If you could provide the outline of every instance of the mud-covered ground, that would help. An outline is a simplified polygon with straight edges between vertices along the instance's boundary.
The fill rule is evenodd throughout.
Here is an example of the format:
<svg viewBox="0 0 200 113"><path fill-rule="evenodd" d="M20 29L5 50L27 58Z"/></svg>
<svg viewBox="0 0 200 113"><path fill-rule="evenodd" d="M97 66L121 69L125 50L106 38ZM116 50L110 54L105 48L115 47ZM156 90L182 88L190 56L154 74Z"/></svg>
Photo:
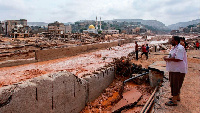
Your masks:
<svg viewBox="0 0 200 113"><path fill-rule="evenodd" d="M154 112L159 113L190 113L198 113L200 110L200 81L199 83L200 77L200 59L199 54L200 56L200 50L189 50L187 51L188 61L188 72L186 75L181 92L181 100L176 107L169 107L164 105L164 103L168 101L168 99L170 96L169 81L165 80L164 86L160 88L162 89L160 90L164 89L163 90L162 94L157 94L163 99L159 99L161 100L155 104L155 108ZM108 113L112 112L113 108L120 99L119 91L122 85L122 81L123 81L128 78L120 77L118 76L113 82L97 99L92 102L88 103L86 107L80 112L83 113L94 113L92 112L99 113ZM144 83L141 85L137 85L133 82L130 82L124 86L125 88L124 92L125 92L133 88L136 88L138 92L139 92L143 95L142 96L141 100L137 103L137 105L133 107L130 107L127 109L122 110L121 112L126 113L139 113L142 108L150 96L152 92L152 88L150 87L148 83ZM133 63L137 64L141 64L143 68L148 68L148 66L156 61L163 61L163 57L169 52L167 51L161 51L157 52L152 52L149 54L149 58L147 61L144 55L142 59L140 58L137 62L136 60L132 60Z"/></svg>
<svg viewBox="0 0 200 113"><path fill-rule="evenodd" d="M200 109L200 69L200 50L190 50L187 52L188 60L188 72L185 77L184 80L183 85L181 89L181 95L180 93L181 99L181 100L182 101L178 102L178 106L165 106L165 102L169 101L168 98L171 97L170 92L169 81L164 79L163 87L161 87L157 95L159 99L157 100L156 101L154 108L154 112L157 113L199 113ZM168 75L165 76L168 78Z"/></svg>
<svg viewBox="0 0 200 113"><path fill-rule="evenodd" d="M187 54L188 56L188 72L186 75L181 92L181 102L179 102L177 107L168 107L163 104L167 101L169 101L167 99L170 95L169 87L169 83L167 80L166 83L162 88L164 89L163 95L162 93L161 96L163 100L159 102L159 107L156 108L155 112L159 113L162 112L166 113L179 112L196 113L200 111L199 104L200 106L200 100L199 102L200 96L200 82L199 84L200 76L200 50L188 50ZM97 99L90 103L88 103L84 110L83 109L82 113L97 112L111 112L116 103L120 100L120 96L119 91L122 85L122 81L126 79L128 79L124 77L115 77L117 78ZM135 88L137 94L141 93L142 95L141 99L139 101L136 106L128 109L123 110L120 112L128 112L139 112L142 108L145 103L148 99L152 92L151 88L150 88L148 83L143 83L142 85L138 85L132 82L129 82L124 86L125 88L124 92L128 91L133 88ZM147 59L146 61L145 55L137 61L133 59L132 62L133 63L137 64L141 64L143 68L148 68L148 66L156 61L163 61L163 57L169 52L166 50L160 50L162 51L154 52L150 52L148 61ZM34 76L38 75L39 76L46 73L46 72L37 69L37 68L33 68L35 69L26 70L22 73L27 76L24 76L19 80L21 81L32 78L31 75L35 75ZM33 56L33 54L26 55L25 53L24 57L25 59ZM17 57L17 60L19 56L15 56L16 57L11 57L14 59ZM96 54L95 58L100 56L99 55L98 53L97 55ZM107 60L110 58L106 56ZM14 77L16 77L20 76L15 74L16 76ZM131 46L132 49L135 46ZM4 79L0 79L1 82ZM7 59L1 59L4 60L9 60ZM139 52L139 57L141 56ZM103 57L102 54L100 57ZM13 82L17 82L19 81L15 81ZM45 69L47 69L46 66ZM36 67L38 66L37 64Z"/></svg>

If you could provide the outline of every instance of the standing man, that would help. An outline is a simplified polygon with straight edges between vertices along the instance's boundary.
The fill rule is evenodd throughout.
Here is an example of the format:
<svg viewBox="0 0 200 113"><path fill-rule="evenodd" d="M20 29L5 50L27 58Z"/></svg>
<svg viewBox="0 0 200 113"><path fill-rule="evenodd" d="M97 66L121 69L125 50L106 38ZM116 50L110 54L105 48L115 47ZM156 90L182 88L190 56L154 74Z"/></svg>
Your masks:
<svg viewBox="0 0 200 113"><path fill-rule="evenodd" d="M143 44L142 46L142 51L141 58L142 60L142 55L145 54L146 55L146 59L148 59L148 54L145 46Z"/></svg>
<svg viewBox="0 0 200 113"><path fill-rule="evenodd" d="M188 45L186 42L184 37L180 37L180 43L183 47L184 45L184 47L187 53L187 49Z"/></svg>
<svg viewBox="0 0 200 113"><path fill-rule="evenodd" d="M184 80L185 75L187 72L187 57L185 49L180 43L180 38L177 36L173 36L171 42L172 46L175 46L171 49L169 57L164 57L164 59L166 62L166 70L169 71L169 79L170 83L171 91L172 98L168 98L171 100L167 102L166 101L165 105L170 106L177 106L177 101L180 101L180 90L182 86L182 84Z"/></svg>
<svg viewBox="0 0 200 113"><path fill-rule="evenodd" d="M148 60L149 48L148 44L147 43L146 46L147 58Z"/></svg>
<svg viewBox="0 0 200 113"><path fill-rule="evenodd" d="M135 50L136 56L136 60L138 60L138 45L136 40L135 43Z"/></svg>
<svg viewBox="0 0 200 113"><path fill-rule="evenodd" d="M196 50L200 49L199 48L199 43L200 42L196 41Z"/></svg>

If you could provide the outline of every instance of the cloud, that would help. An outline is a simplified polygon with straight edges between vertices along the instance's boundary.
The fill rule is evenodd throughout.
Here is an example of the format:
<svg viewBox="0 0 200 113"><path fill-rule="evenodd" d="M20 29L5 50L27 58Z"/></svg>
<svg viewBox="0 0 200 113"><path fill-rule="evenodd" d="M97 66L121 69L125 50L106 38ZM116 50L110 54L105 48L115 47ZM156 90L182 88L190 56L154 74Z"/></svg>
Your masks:
<svg viewBox="0 0 200 113"><path fill-rule="evenodd" d="M148 19L160 21L167 25L182 21L190 21L191 19L195 19L199 18L200 4L200 0L122 0L100 0L102 1L96 0L55 0L57 1L49 0L9 0L9 4L4 0L0 0L0 20L25 18L29 21L38 21L51 22L55 21L66 22L74 22L80 20L95 20L96 16L100 17L101 16L103 20L120 19L141 19L148 20Z"/></svg>

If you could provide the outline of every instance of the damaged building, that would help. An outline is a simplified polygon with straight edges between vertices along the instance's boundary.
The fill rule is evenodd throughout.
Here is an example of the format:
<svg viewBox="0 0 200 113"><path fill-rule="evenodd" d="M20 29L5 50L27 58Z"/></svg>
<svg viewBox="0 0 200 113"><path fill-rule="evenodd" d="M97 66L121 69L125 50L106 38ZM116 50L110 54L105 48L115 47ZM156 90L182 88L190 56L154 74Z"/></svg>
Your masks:
<svg viewBox="0 0 200 113"><path fill-rule="evenodd" d="M29 33L29 26L27 24L27 20L25 19L21 19L19 20L6 20L2 22L3 32L4 32L6 36L15 37L28 37Z"/></svg>
<svg viewBox="0 0 200 113"><path fill-rule="evenodd" d="M67 33L71 33L71 29L72 31L71 26L72 25L64 25L64 23L61 23L57 21L53 22L55 23L49 23L48 26L48 32L51 36L56 37L65 37L63 36Z"/></svg>

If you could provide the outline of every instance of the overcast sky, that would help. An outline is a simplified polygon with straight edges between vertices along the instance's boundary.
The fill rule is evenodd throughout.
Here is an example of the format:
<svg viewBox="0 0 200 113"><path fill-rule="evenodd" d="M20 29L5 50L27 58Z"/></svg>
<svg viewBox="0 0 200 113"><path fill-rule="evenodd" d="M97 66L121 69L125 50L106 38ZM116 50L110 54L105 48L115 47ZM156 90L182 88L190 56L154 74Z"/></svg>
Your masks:
<svg viewBox="0 0 200 113"><path fill-rule="evenodd" d="M157 20L167 25L174 24L178 22L184 22L199 19L200 17L200 0L0 0L0 21L6 20L23 19L27 19L28 22L46 22L48 23L56 21L62 22L64 23L69 22L73 22L81 20L95 20L96 16L99 18L101 15L102 20L123 19L136 19L153 20Z"/></svg>

